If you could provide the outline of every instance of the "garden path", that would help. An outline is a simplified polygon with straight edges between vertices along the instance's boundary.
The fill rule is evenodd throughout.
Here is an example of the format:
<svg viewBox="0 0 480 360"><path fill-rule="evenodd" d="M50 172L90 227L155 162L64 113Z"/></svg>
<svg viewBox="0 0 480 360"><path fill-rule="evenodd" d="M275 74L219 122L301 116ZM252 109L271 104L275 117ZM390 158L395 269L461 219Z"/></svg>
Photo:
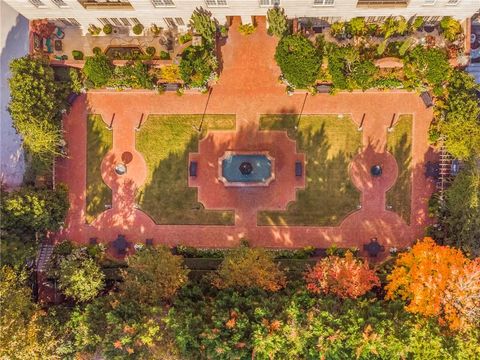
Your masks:
<svg viewBox="0 0 480 360"><path fill-rule="evenodd" d="M258 17L256 33L245 37L238 33L239 18L234 18L227 42L221 49L222 72L217 85L213 86L210 98L199 94L186 94L182 97L169 93L161 95L146 91L117 92L105 91L91 91L78 99L64 120L69 157L58 162L57 180L67 183L70 189L71 208L68 215L66 226L60 236L81 243L88 243L89 237L96 237L102 242L110 242L119 234L125 234L130 242L142 242L151 237L155 244L182 244L200 247L233 247L245 236L253 246L282 247L302 247L307 245L324 248L334 245L338 247L360 247L372 237L377 237L386 248L407 246L424 233L424 229L430 222L427 213L427 203L434 186L424 175L423 163L436 157L427 142L427 131L433 115L431 109L426 109L418 94L401 91L340 93L334 96L323 94L312 96L304 94L286 95L284 86L278 82L279 70L273 58L277 40L266 34L265 18ZM179 225L157 225L144 213L135 207L135 189L143 184L146 172L145 162L135 148L135 127L150 114L201 114L205 112L211 114L237 114L237 132L211 132L199 146L203 161L214 161L224 149L262 149L267 142L276 151L291 148L278 160L286 166L284 181L277 181L268 194L261 188L219 190L211 184L217 180L207 175L204 181L190 182L199 188L199 198L207 208L235 208L235 226ZM307 114L350 114L357 125L363 121L363 152L352 161L350 172L353 181L362 191L362 208L350 214L338 227L282 226L256 226L256 214L259 209L282 207L293 197L295 187L304 187L303 181L296 180L292 168L294 159L304 155L295 152L291 141L282 135L268 136L257 130L260 114L299 113ZM108 126L113 116L113 150L102 162L102 172L105 182L113 189L113 207L104 212L90 225L85 225L86 123L87 113L101 114ZM410 226L406 224L396 213L385 210L385 192L394 181L396 166L385 149L387 129L391 124L393 115L413 114L412 179L412 209ZM132 152L134 168L121 178L113 174L112 165L125 151ZM361 177L373 163L382 163L391 175L376 179Z"/></svg>

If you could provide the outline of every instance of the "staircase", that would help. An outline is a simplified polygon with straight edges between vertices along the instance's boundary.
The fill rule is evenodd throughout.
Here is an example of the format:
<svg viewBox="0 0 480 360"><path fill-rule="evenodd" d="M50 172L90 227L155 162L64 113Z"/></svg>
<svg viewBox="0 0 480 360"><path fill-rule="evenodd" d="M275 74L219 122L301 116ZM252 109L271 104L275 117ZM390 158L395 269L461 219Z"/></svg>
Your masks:
<svg viewBox="0 0 480 360"><path fill-rule="evenodd" d="M436 183L437 190L443 195L443 192L452 179L450 171L451 171L451 167L453 159L452 155L448 153L443 145L442 145L440 149L439 177Z"/></svg>
<svg viewBox="0 0 480 360"><path fill-rule="evenodd" d="M50 244L42 244L38 253L38 255L36 261L36 268L37 272L44 272L47 270L47 266L53 252L54 246Z"/></svg>

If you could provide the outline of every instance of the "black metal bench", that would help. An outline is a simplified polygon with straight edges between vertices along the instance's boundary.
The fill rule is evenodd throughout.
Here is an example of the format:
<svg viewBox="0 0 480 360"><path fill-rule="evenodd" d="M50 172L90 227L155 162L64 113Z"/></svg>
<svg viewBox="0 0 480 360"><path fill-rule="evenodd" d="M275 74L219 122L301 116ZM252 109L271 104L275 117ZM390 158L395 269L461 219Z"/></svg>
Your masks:
<svg viewBox="0 0 480 360"><path fill-rule="evenodd" d="M191 161L189 167L189 173L190 177L195 177L197 176L198 164L196 161Z"/></svg>
<svg viewBox="0 0 480 360"><path fill-rule="evenodd" d="M321 85L317 85L316 88L317 93L330 93L331 89L331 86L329 85L323 84L319 84Z"/></svg>
<svg viewBox="0 0 480 360"><path fill-rule="evenodd" d="M303 174L303 167L301 162L300 161L296 161L295 164L295 176L297 177L301 177Z"/></svg>
<svg viewBox="0 0 480 360"><path fill-rule="evenodd" d="M164 91L175 91L175 92L179 90L180 86L180 84L176 83L167 83L163 85L164 87Z"/></svg>
<svg viewBox="0 0 480 360"><path fill-rule="evenodd" d="M433 105L433 100L429 92L425 91L423 92L422 92L420 96L424 103L427 108L432 107Z"/></svg>

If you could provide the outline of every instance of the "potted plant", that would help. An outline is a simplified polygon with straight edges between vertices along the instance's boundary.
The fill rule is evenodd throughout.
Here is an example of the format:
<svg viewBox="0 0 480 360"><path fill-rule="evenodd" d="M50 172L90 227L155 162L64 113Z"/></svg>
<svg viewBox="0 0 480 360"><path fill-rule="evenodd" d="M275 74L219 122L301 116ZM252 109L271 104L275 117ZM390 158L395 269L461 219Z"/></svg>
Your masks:
<svg viewBox="0 0 480 360"><path fill-rule="evenodd" d="M156 48L152 46L150 46L146 48L146 53L148 56L153 58L153 56L154 56L156 52Z"/></svg>
<svg viewBox="0 0 480 360"><path fill-rule="evenodd" d="M72 52L72 56L74 60L83 60L84 56L83 52L82 52L78 50L73 50Z"/></svg>
<svg viewBox="0 0 480 360"><path fill-rule="evenodd" d="M142 24L138 23L139 24L134 25L132 30L135 35L141 35L143 33L144 27Z"/></svg>
<svg viewBox="0 0 480 360"><path fill-rule="evenodd" d="M92 24L91 23L88 29L88 31L91 35L96 36L100 34L101 30L100 28Z"/></svg>
<svg viewBox="0 0 480 360"><path fill-rule="evenodd" d="M103 28L103 32L107 35L110 35L112 33L113 29L112 25L110 24L105 24Z"/></svg>
<svg viewBox="0 0 480 360"><path fill-rule="evenodd" d="M158 37L163 29L162 28L157 26L156 24L152 24L150 28L150 30L151 34L155 37Z"/></svg>

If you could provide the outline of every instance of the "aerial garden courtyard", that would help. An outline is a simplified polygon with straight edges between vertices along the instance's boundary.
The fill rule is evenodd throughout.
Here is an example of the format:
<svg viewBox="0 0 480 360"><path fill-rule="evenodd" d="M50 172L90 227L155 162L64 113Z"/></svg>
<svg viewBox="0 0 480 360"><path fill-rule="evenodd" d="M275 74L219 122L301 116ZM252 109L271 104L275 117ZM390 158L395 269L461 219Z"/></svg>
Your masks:
<svg viewBox="0 0 480 360"><path fill-rule="evenodd" d="M227 43L221 47L222 72L218 80L207 93L161 94L146 90L119 91L111 90L93 90L78 98L63 123L69 156L57 162L57 180L69 185L71 206L62 236L80 243L87 243L93 238L107 244L123 233L130 243L145 243L147 238L155 244L186 245L201 247L234 247L242 238L257 246L296 248L361 247L375 237L386 249L406 246L421 235L430 222L426 208L435 183L425 176L425 163L437 159L426 139L433 113L416 93L402 90L341 92L336 94L311 94L306 91L285 93L285 85L278 82L280 71L274 58L278 39L266 34L264 21L260 17L255 33L246 36L237 32L235 20L231 27ZM272 178L265 184L232 183L222 181L222 159L227 153L244 155L267 154L272 163ZM373 166L379 166L381 173L378 177L371 173Z"/></svg>
<svg viewBox="0 0 480 360"><path fill-rule="evenodd" d="M255 17L253 24L241 24L238 16L221 25L205 9L193 12L189 31L169 51L150 28L148 42L109 56L110 25L74 42L75 60L41 53L12 60L9 109L15 129L22 135L28 168L22 188L3 192L1 197L0 358L11 359L341 359L480 359L480 200L480 112L478 83L461 69L467 34L456 19L444 17L441 21L398 17L376 23L362 17L330 24L317 33L319 23L287 18L282 9L274 6L265 17ZM30 26L40 40L51 33L48 19ZM155 43L156 48L143 51L142 47ZM87 59L78 59L82 48Z"/></svg>

